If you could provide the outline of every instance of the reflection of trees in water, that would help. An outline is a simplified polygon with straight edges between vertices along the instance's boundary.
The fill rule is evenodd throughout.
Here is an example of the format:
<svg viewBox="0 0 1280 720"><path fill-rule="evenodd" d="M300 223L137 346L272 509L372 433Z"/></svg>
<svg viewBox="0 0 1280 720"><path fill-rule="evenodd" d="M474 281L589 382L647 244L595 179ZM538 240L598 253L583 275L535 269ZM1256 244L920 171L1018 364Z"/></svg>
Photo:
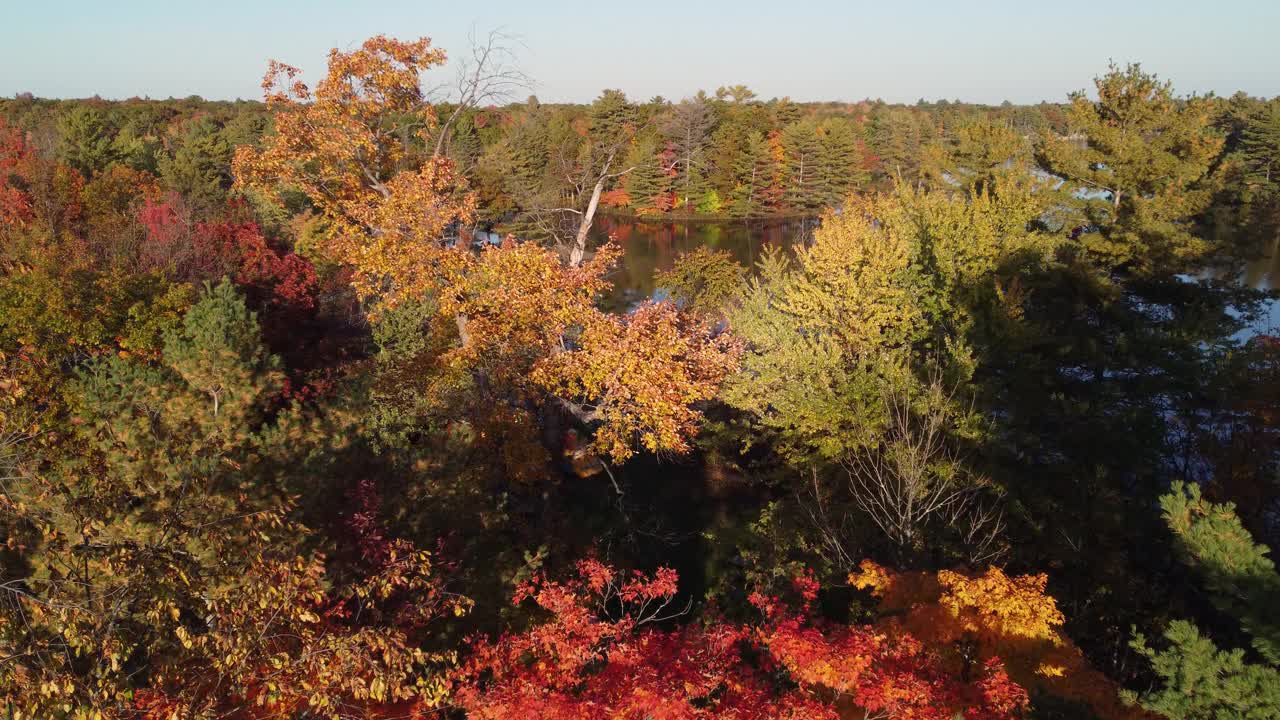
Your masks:
<svg viewBox="0 0 1280 720"><path fill-rule="evenodd" d="M1267 254L1248 263L1243 274L1242 281L1245 285L1258 289L1280 289L1280 236L1273 240L1272 245Z"/></svg>
<svg viewBox="0 0 1280 720"><path fill-rule="evenodd" d="M620 267L610 276L615 285L605 304L618 309L624 309L652 296L654 291L653 277L656 273L671 269L680 256L704 246L728 252L747 268L754 268L766 247L788 248L795 244L806 242L818 222L814 219L799 219L713 222L699 221L649 221L605 216L598 220L592 230L593 242L602 244L611 236L623 246L624 252Z"/></svg>

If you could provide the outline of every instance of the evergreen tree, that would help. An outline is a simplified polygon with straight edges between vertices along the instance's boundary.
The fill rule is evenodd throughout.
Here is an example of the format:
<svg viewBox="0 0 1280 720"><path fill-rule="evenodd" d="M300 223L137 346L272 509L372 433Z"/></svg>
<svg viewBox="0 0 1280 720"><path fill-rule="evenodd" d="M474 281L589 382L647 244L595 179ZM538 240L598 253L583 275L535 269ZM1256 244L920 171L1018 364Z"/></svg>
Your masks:
<svg viewBox="0 0 1280 720"><path fill-rule="evenodd" d="M59 120L59 158L89 178L120 157L114 144L115 132L104 113L90 106L77 104Z"/></svg>
<svg viewBox="0 0 1280 720"><path fill-rule="evenodd" d="M1239 155L1245 169L1245 181L1263 195L1280 195L1280 99L1273 99L1251 118L1243 131L1240 143Z"/></svg>
<svg viewBox="0 0 1280 720"><path fill-rule="evenodd" d="M1201 573L1215 605L1228 615L1237 619L1252 638L1255 649L1272 664L1280 664L1280 617L1275 611L1280 604L1280 576L1268 555L1269 549L1254 542L1248 531L1242 526L1232 503L1218 504L1210 503L1202 497L1199 486L1174 483L1172 492L1161 497L1164 519L1174 533L1181 560Z"/></svg>
<svg viewBox="0 0 1280 720"><path fill-rule="evenodd" d="M879 104L873 111L871 115L868 141L872 150L879 159L879 180L891 180L898 179L912 181L916 178L921 146L924 141L921 129L916 120L916 114L906 108L889 108Z"/></svg>
<svg viewBox="0 0 1280 720"><path fill-rule="evenodd" d="M856 131L851 122L843 118L831 118L821 122L819 128L821 135L821 148L820 163L823 176L822 184L825 189L822 199L823 206L832 207L839 205L851 191L865 187L869 177L862 167L862 159L857 140Z"/></svg>
<svg viewBox="0 0 1280 720"><path fill-rule="evenodd" d="M785 182L784 201L792 209L807 212L813 212L827 205L829 191L830 175L825 166L825 162L830 160L824 154L823 144L818 124L809 118L788 126L782 130L781 141L785 152L784 161Z"/></svg>
<svg viewBox="0 0 1280 720"><path fill-rule="evenodd" d="M730 213L739 217L755 215L765 210L764 192L770 182L772 173L769 142L761 131L752 131L746 137L733 161L732 172L733 185L729 195L728 206Z"/></svg>
<svg viewBox="0 0 1280 720"><path fill-rule="evenodd" d="M165 187L205 207L212 207L224 201L231 182L230 167L234 146L222 135L221 128L211 117L205 116L187 123L174 142L171 154L164 154L159 157L157 165L160 177Z"/></svg>
<svg viewBox="0 0 1280 720"><path fill-rule="evenodd" d="M1106 269L1123 269L1143 274L1181 270L1211 250L1190 222L1212 199L1205 180L1222 143L1211 130L1207 102L1196 98L1181 100L1173 95L1171 85L1131 64L1122 70L1113 65L1107 74L1095 80L1099 100L1089 100L1082 91L1071 95L1070 130L1083 136L1083 145L1068 138L1044 137L1038 156L1043 170L1062 178L1080 218L1081 241L1086 251Z"/></svg>
<svg viewBox="0 0 1280 720"><path fill-rule="evenodd" d="M1162 650L1152 649L1141 635L1133 641L1133 648L1149 660L1162 684L1161 688L1138 695L1131 693L1127 696L1146 709L1173 720L1267 720L1280 716L1280 672L1275 668L1247 662L1242 650L1221 651L1193 625L1185 621L1173 621L1163 635L1168 645Z"/></svg>
<svg viewBox="0 0 1280 720"><path fill-rule="evenodd" d="M715 120L712 107L709 103L699 99L686 99L673 106L663 126L663 130L674 156L675 168L680 174L674 189L680 198L682 206L692 206L705 191L705 169L704 156L710 132Z"/></svg>
<svg viewBox="0 0 1280 720"><path fill-rule="evenodd" d="M669 191L669 177L660 164L658 153L658 139L649 132L637 138L630 148L624 162L625 167L633 168L623 179L623 186L629 196L633 208L641 212L653 211L657 207L656 198Z"/></svg>
<svg viewBox="0 0 1280 720"><path fill-rule="evenodd" d="M936 187L942 189L953 188L965 192L991 191L996 185L998 177L1019 182L1027 177L1031 147L1021 135L1007 125L987 120L978 120L964 125L957 129L953 143L948 144L938 141L930 144L923 154L922 174Z"/></svg>
<svg viewBox="0 0 1280 720"><path fill-rule="evenodd" d="M1131 698L1147 709L1174 720L1247 720L1280 717L1280 626L1274 610L1280 603L1280 578L1265 546L1257 545L1240 523L1232 504L1215 504L1204 500L1197 485L1176 482L1170 493L1161 497L1164 519L1175 536L1175 545L1182 560L1200 572L1216 606L1226 614L1237 619L1253 641L1253 646L1266 663L1250 663L1243 650L1221 651L1190 622L1174 620L1165 631L1166 648L1159 650L1149 647L1143 635L1135 637L1132 646L1149 660L1162 686Z"/></svg>

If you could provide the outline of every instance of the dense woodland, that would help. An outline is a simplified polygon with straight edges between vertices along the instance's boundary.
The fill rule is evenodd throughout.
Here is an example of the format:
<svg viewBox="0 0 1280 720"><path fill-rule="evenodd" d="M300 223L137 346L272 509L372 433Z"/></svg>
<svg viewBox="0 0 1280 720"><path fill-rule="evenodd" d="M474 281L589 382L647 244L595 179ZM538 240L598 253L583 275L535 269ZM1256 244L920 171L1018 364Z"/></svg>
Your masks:
<svg viewBox="0 0 1280 720"><path fill-rule="evenodd" d="M448 98L423 91L446 57L429 43L379 37L331 56L323 79L272 62L261 102L0 99L0 652L0 710L5 718L567 718L1263 719L1280 717L1280 578L1268 552L1280 542L1280 341L1256 320L1274 297L1232 281L1245 262L1275 251L1280 232L1280 99L1185 97L1141 66L1103 68L1090 90L1041 106L763 101L741 85L677 101L637 101L611 89L587 106L518 101L524 78L489 41ZM810 241L745 268L712 248L690 253L658 277L659 296L619 313L600 306L621 249L588 233L599 213L660 217L820 216Z"/></svg>

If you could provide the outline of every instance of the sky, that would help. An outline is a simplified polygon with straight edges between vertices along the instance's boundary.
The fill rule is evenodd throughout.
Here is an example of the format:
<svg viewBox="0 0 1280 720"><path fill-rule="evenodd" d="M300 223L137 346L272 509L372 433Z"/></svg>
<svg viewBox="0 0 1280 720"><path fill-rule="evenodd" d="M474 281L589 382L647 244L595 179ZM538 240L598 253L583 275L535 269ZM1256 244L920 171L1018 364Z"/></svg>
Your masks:
<svg viewBox="0 0 1280 720"><path fill-rule="evenodd" d="M604 88L619 88L640 101L659 94L672 100L723 85L746 84L763 98L788 96L799 101L879 98L892 102L945 99L988 103L1058 101L1106 70L1109 61L1139 63L1172 82L1179 93L1280 95L1280 0L1080 0L1070 3L1035 0L840 0L632 0L628 2L523 0L450 1L230 0L0 0L0 97L27 91L43 97L183 97L194 94L213 99L260 98L259 83L269 57L299 66L313 82L321 76L329 48L352 49L368 36L383 33L405 39L429 36L435 45L459 55L467 51L469 35L499 29L519 38L519 67L534 80L533 92L544 102L589 101ZM453 73L446 67L427 83L447 81Z"/></svg>

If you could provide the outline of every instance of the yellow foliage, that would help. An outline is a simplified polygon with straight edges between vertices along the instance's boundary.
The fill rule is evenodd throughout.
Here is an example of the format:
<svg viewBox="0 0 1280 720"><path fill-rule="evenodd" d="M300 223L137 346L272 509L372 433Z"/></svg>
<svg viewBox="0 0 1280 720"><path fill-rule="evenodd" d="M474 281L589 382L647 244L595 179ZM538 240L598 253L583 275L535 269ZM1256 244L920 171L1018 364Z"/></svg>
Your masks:
<svg viewBox="0 0 1280 720"><path fill-rule="evenodd" d="M301 190L316 204L329 226L322 251L330 258L354 269L353 285L363 298L375 298L389 304L427 292L447 279L462 254L448 250L443 237L449 225L471 218L475 201L447 158L408 158L403 137L412 129L425 139L436 125L434 110L424 100L418 78L422 72L445 62L445 54L424 38L409 43L377 35L352 52L330 51L328 74L313 92L297 78L298 69L272 61L263 84L268 103L275 111L276 134L267 137L261 150L246 146L237 149L234 162L237 187L277 198L284 189Z"/></svg>
<svg viewBox="0 0 1280 720"><path fill-rule="evenodd" d="M1090 666L1077 647L1059 631L1065 620L1053 597L1046 593L1047 575L1009 576L994 566L979 574L943 570L935 574L920 572L897 572L865 559L848 579L854 587L870 591L881 602L883 630L890 633L906 633L932 646L955 663L966 667L997 656L1005 663L1011 678L1029 689L1036 688L1047 694L1086 704L1102 719L1148 718L1142 710L1128 707L1121 703L1116 685Z"/></svg>

